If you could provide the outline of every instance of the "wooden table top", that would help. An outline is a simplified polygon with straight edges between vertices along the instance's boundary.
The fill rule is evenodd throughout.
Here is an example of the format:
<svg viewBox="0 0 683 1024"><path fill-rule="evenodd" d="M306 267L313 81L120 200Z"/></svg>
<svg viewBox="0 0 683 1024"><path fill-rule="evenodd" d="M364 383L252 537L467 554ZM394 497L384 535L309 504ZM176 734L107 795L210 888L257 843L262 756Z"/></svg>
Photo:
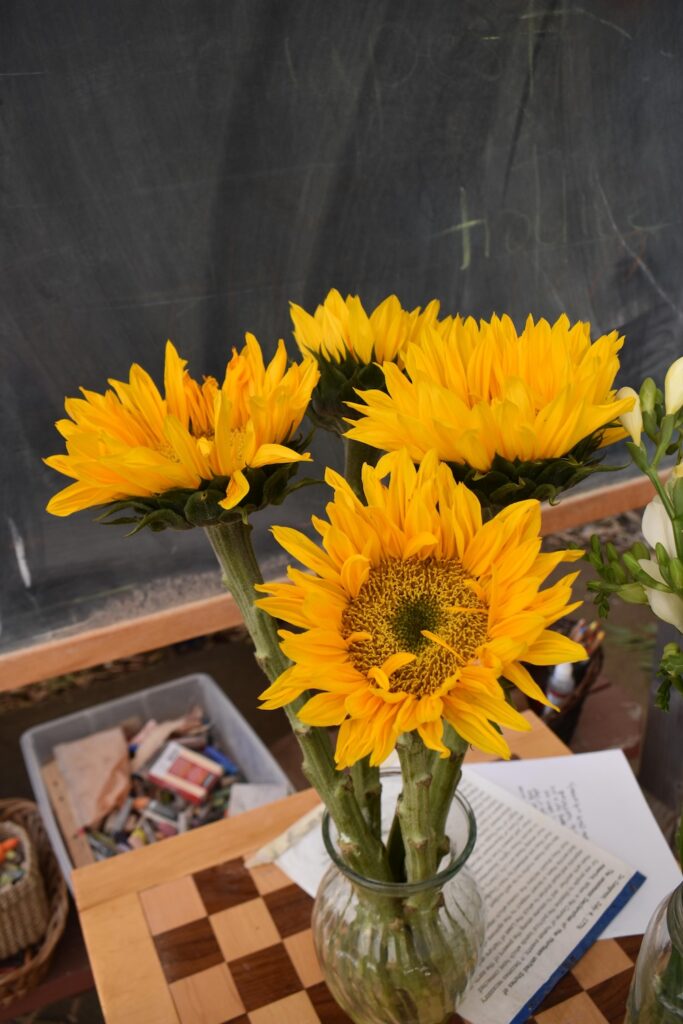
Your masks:
<svg viewBox="0 0 683 1024"><path fill-rule="evenodd" d="M312 900L272 864L246 869L242 860L288 827L319 801L314 790L306 790L260 809L73 871L74 895L106 1024L350 1024L348 1017L334 1004L323 982L312 945L310 923ZM533 1019L539 1024L621 1024L632 969L640 938L598 941L551 993ZM514 755L524 758L570 755L570 750L530 711L531 732L506 734ZM467 759L472 762L490 759L472 752Z"/></svg>

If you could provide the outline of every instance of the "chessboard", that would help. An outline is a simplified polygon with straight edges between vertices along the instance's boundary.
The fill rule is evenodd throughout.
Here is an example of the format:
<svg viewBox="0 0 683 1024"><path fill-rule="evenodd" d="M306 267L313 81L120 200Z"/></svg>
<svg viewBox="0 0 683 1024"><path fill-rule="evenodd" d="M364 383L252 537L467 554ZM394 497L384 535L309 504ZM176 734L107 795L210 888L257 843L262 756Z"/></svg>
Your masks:
<svg viewBox="0 0 683 1024"><path fill-rule="evenodd" d="M314 951L310 923L313 900L272 864L248 869L239 858L174 881L147 889L138 893L148 927L181 1024L351 1024L350 1018L335 1004L323 980ZM597 943L555 987L531 1019L540 1024L622 1024L625 1004L640 937ZM463 1019L454 1014L453 1024Z"/></svg>
<svg viewBox="0 0 683 1024"><path fill-rule="evenodd" d="M250 855L284 831L319 802L315 792L307 790L257 810L198 829L160 843L75 870L72 876L75 899L106 1024L349 1024L349 1019L335 1003L324 984L313 947L310 923L312 900L274 865L246 868ZM641 938L597 941L556 985L530 1020L536 1024L622 1024L628 990ZM569 755L568 749L533 715L527 712L532 731L508 735L514 753L521 757ZM454 1014L452 1024L464 1023Z"/></svg>

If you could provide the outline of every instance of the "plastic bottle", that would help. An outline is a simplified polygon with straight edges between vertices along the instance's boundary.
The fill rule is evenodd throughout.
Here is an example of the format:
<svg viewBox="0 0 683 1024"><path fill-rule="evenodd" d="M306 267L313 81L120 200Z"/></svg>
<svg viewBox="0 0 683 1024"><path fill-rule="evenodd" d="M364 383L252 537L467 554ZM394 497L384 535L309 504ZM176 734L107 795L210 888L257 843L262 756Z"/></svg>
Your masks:
<svg viewBox="0 0 683 1024"><path fill-rule="evenodd" d="M573 665L569 663L560 663L554 667L547 684L546 696L560 711L566 705L576 686L573 670ZM556 713L552 708L546 707L543 712L543 719L548 720L553 718Z"/></svg>

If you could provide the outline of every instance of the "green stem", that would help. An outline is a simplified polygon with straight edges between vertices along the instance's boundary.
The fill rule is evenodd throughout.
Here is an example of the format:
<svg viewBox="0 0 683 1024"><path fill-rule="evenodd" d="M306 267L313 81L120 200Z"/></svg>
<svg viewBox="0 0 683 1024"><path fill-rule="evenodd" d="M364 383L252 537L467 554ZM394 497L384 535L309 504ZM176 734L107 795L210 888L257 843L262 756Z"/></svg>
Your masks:
<svg viewBox="0 0 683 1024"><path fill-rule="evenodd" d="M376 464L381 453L378 449L359 441L344 437L343 441L344 447L344 476L358 498L364 502L364 494L362 484L362 468L365 463L372 466Z"/></svg>
<svg viewBox="0 0 683 1024"><path fill-rule="evenodd" d="M437 858L434 833L430 813L430 791L432 779L430 754L416 732L402 734L397 741L397 748L402 771L403 787L397 808L405 850L406 875L408 883L422 881L432 877L436 872Z"/></svg>
<svg viewBox="0 0 683 1024"><path fill-rule="evenodd" d="M381 840L381 786L379 768L369 765L369 756L358 761L351 767L350 771L356 798L373 833L377 838Z"/></svg>
<svg viewBox="0 0 683 1024"><path fill-rule="evenodd" d="M285 710L303 754L302 769L307 779L315 788L331 814L340 835L340 845L351 867L368 877L387 881L391 879L386 853L380 840L373 836L354 795L352 781L348 776L336 770L327 732L302 723L297 714L308 698L305 693L288 705ZM251 526L238 517L231 521L204 528L223 571L223 581L235 600L254 643L256 660L269 679L273 682L290 664L280 649L275 620L254 605L256 584L264 582L251 544Z"/></svg>
<svg viewBox="0 0 683 1024"><path fill-rule="evenodd" d="M437 758L434 766L431 793L432 822L439 857L448 852L445 847L447 842L445 830L448 815L461 775L461 768L468 745L455 731L451 726L444 723L443 741L452 753L448 758Z"/></svg>

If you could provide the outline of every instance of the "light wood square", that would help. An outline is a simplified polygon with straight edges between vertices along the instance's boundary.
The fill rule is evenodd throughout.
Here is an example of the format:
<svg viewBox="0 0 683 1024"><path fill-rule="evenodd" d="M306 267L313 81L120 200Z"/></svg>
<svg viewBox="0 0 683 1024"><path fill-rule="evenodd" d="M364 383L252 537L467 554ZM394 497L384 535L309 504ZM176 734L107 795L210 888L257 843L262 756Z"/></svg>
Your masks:
<svg viewBox="0 0 683 1024"><path fill-rule="evenodd" d="M169 986L181 1024L219 1024L244 1012L244 1006L226 964L219 964L201 972L189 976L173 983Z"/></svg>
<svg viewBox="0 0 683 1024"><path fill-rule="evenodd" d="M262 899L255 899L212 915L209 919L222 953L227 961L235 960L276 944L280 942L280 936L267 908Z"/></svg>
<svg viewBox="0 0 683 1024"><path fill-rule="evenodd" d="M584 992L535 1016L536 1024L610 1024L597 1008L588 995Z"/></svg>
<svg viewBox="0 0 683 1024"><path fill-rule="evenodd" d="M305 992L300 992L251 1012L248 1016L248 1020L253 1024L320 1024L320 1020L310 1000Z"/></svg>
<svg viewBox="0 0 683 1024"><path fill-rule="evenodd" d="M628 969L632 966L632 960L614 940L603 940L593 945L571 971L582 987L587 990L611 977L615 976Z"/></svg>
<svg viewBox="0 0 683 1024"><path fill-rule="evenodd" d="M264 864L249 869L254 882L260 895L264 895L285 887L291 884L291 880L274 864Z"/></svg>
<svg viewBox="0 0 683 1024"><path fill-rule="evenodd" d="M308 988L313 986L324 980L314 948L312 930L309 929L284 939L284 944L303 985Z"/></svg>
<svg viewBox="0 0 683 1024"><path fill-rule="evenodd" d="M206 916L205 907L192 877L188 876L144 890L138 894L152 935L156 935Z"/></svg>

